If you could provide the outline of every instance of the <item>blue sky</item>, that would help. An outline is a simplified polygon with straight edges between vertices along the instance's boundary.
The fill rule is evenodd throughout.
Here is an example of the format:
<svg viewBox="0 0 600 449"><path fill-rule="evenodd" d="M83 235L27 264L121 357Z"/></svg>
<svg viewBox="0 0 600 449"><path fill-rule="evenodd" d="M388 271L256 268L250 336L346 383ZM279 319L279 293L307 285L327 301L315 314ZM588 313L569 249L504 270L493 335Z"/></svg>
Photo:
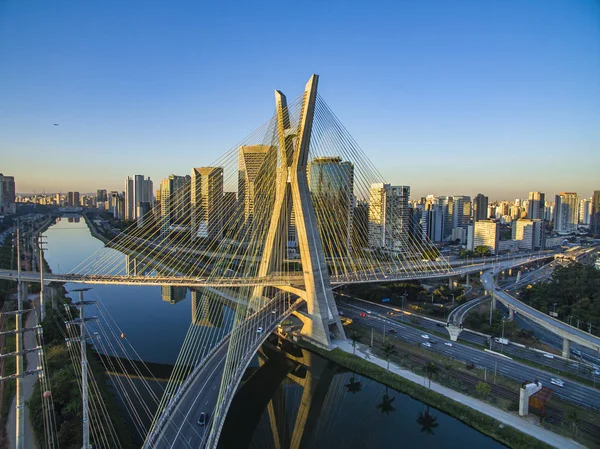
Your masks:
<svg viewBox="0 0 600 449"><path fill-rule="evenodd" d="M600 2L593 0L471 0L265 2L0 0L0 172L16 176L18 192L122 190L125 176L142 173L157 181L171 173L188 174L193 166L208 165L270 117L274 109L272 89L280 89L295 99L312 73L320 74L320 94L390 183L411 185L413 197L427 194L487 194L493 199L525 197L530 190L544 191L548 196L565 189L588 197L600 184Z"/></svg>

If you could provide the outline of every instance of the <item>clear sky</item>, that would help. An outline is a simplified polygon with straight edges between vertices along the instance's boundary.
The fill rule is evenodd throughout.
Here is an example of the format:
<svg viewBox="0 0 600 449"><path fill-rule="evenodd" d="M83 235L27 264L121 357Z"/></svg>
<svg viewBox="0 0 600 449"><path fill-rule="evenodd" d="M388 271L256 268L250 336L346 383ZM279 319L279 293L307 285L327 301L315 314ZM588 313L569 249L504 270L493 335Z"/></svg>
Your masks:
<svg viewBox="0 0 600 449"><path fill-rule="evenodd" d="M0 172L16 176L17 192L123 190L126 175L145 174L156 182L171 173L188 175L192 166L208 165L270 117L274 111L273 89L280 89L295 99L312 73L320 74L319 90L324 99L390 183L411 185L413 197L427 194L487 194L493 199L525 197L530 190L541 190L549 196L566 189L587 196L600 187L600 2L596 0L514 0L314 1L276 2L108 0L96 1L0 0Z"/></svg>

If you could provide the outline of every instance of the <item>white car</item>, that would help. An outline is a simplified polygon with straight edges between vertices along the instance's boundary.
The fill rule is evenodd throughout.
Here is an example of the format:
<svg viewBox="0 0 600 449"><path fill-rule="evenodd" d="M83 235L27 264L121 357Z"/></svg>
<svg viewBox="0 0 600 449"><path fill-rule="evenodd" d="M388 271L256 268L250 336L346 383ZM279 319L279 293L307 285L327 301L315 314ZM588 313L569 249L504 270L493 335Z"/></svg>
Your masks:
<svg viewBox="0 0 600 449"><path fill-rule="evenodd" d="M258 327L257 332L258 334L259 332L259 334L263 332L263 327Z"/></svg>
<svg viewBox="0 0 600 449"><path fill-rule="evenodd" d="M421 337L425 339L429 339L430 338L429 335L425 334L422 334Z"/></svg>
<svg viewBox="0 0 600 449"><path fill-rule="evenodd" d="M560 380L562 379L555 378L551 378L550 383L551 381L551 384L561 387L561 388L564 387L564 381Z"/></svg>
<svg viewBox="0 0 600 449"><path fill-rule="evenodd" d="M431 348L432 345L428 342L424 342L420 344L422 344L422 346L426 347Z"/></svg>
<svg viewBox="0 0 600 449"><path fill-rule="evenodd" d="M450 342L445 342L444 344L447 346L451 347L454 345Z"/></svg>
<svg viewBox="0 0 600 449"><path fill-rule="evenodd" d="M550 359L554 359L554 355L548 353L544 353L543 356Z"/></svg>

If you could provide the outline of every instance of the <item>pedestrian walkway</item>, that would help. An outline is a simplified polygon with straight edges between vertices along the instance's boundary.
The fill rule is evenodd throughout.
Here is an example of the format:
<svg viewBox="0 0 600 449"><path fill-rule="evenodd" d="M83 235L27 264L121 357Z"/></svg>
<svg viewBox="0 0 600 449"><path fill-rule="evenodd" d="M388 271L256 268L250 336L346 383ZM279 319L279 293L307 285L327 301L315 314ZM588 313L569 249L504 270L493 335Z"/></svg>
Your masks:
<svg viewBox="0 0 600 449"><path fill-rule="evenodd" d="M431 390L450 398L460 403L497 420L554 447L562 449L586 449L584 446L572 440L552 432L516 414L506 412L483 401L458 392L432 381ZM427 386L428 379L413 372L399 367L390 362L390 371L406 379L423 386ZM388 363L371 352L369 346L357 345L355 355L385 369ZM334 346L350 354L354 352L351 342L347 341L334 342Z"/></svg>

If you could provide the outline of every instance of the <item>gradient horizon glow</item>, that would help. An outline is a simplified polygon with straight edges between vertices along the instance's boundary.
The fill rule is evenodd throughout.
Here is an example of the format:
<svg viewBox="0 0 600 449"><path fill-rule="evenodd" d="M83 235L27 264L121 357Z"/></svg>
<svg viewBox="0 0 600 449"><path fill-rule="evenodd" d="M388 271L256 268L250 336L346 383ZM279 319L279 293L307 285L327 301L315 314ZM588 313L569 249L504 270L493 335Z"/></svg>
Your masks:
<svg viewBox="0 0 600 449"><path fill-rule="evenodd" d="M319 92L386 179L394 185L410 185L412 199L430 193L441 195L485 193L491 200L526 198L529 191L542 191L550 201L558 191L573 191L586 198L600 186L600 2L592 0L391 1L387 2L309 1L298 3L264 2L60 1L0 1L0 172L15 177L18 193L69 191L123 190L125 177L140 174L152 177L156 187L169 174L187 175L193 167L208 166L274 114L274 89L282 90L290 99L299 95L312 72L320 75Z"/></svg>

